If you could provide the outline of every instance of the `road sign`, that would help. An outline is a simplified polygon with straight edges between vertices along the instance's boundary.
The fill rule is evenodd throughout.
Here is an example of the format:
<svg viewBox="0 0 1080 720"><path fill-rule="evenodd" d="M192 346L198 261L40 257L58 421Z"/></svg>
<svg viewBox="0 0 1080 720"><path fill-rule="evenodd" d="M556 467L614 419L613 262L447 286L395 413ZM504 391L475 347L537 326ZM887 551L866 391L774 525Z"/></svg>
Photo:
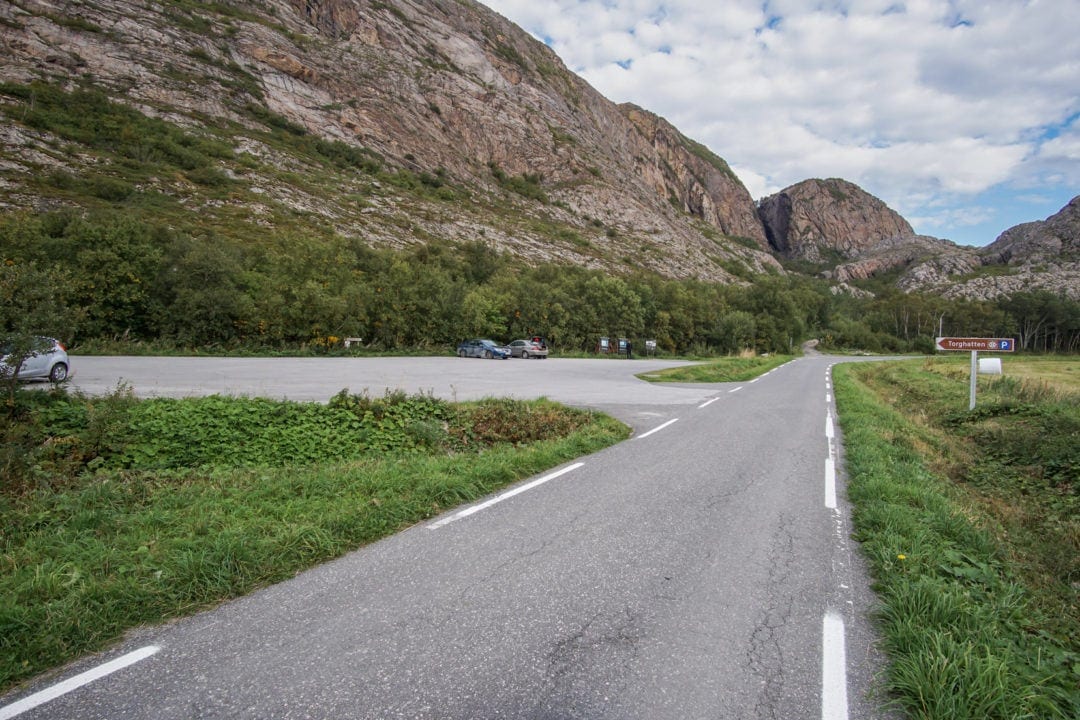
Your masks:
<svg viewBox="0 0 1080 720"><path fill-rule="evenodd" d="M1003 352L1013 352L1015 345L1014 339L1008 338L970 338L940 337L936 340L936 349L947 351L980 351Z"/></svg>
<svg viewBox="0 0 1080 720"><path fill-rule="evenodd" d="M936 342L936 349L947 351L969 351L971 355L970 388L969 395L969 411L975 409L976 399L977 356L979 351L1004 352L1013 352L1015 347L1015 340L1010 338L967 338L937 337Z"/></svg>

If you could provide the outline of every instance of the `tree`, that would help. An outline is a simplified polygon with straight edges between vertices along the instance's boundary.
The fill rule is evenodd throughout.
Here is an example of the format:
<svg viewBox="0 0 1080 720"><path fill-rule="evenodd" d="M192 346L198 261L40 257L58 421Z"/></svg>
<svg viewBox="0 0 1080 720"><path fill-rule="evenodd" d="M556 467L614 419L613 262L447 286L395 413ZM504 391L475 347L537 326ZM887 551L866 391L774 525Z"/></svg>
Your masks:
<svg viewBox="0 0 1080 720"><path fill-rule="evenodd" d="M35 263L20 264L8 260L0 266L0 337L7 360L0 367L0 380L6 392L9 414L14 411L18 372L32 353L41 349L41 336L50 336L66 341L71 338L78 320L78 313L68 308L65 298L65 291L70 285L69 278L58 270L38 268Z"/></svg>
<svg viewBox="0 0 1080 720"><path fill-rule="evenodd" d="M506 314L503 308L507 303L506 298L497 295L495 291L486 285L468 291L461 304L461 326L468 337L490 337L501 338L507 329Z"/></svg>
<svg viewBox="0 0 1080 720"><path fill-rule="evenodd" d="M745 311L735 310L726 313L720 317L716 328L715 339L718 350L722 353L731 355L738 353L744 349L753 347L757 332L757 328L754 316Z"/></svg>

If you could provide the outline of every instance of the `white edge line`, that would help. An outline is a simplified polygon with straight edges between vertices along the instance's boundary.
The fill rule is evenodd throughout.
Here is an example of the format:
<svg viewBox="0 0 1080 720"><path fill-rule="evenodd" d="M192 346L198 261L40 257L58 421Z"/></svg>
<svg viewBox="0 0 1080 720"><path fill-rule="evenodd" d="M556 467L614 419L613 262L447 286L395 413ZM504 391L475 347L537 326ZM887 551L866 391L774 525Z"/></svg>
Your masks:
<svg viewBox="0 0 1080 720"><path fill-rule="evenodd" d="M468 516L556 478L584 466L584 462L578 462L503 493L480 504L467 508L428 525L428 529L433 530L440 528L450 523Z"/></svg>
<svg viewBox="0 0 1080 720"><path fill-rule="evenodd" d="M733 393L738 391L742 389L742 386L738 387L737 387L729 391L729 393Z"/></svg>
<svg viewBox="0 0 1080 720"><path fill-rule="evenodd" d="M698 409L702 409L715 402L719 399L719 397L715 397L713 398L708 400L702 404L698 406Z"/></svg>
<svg viewBox="0 0 1080 720"><path fill-rule="evenodd" d="M674 418L659 426L637 437L637 439L642 439L660 431L673 424L678 421L678 418Z"/></svg>
<svg viewBox="0 0 1080 720"><path fill-rule="evenodd" d="M835 437L835 433L833 421L831 411L827 412L826 425L825 432L826 438L831 439Z"/></svg>
<svg viewBox="0 0 1080 720"><path fill-rule="evenodd" d="M161 647L152 645L131 652L41 691L33 694L14 703L0 708L0 720L8 720L88 684L149 657L160 651Z"/></svg>
<svg viewBox="0 0 1080 720"><path fill-rule="evenodd" d="M830 609L824 616L822 642L822 705L821 714L822 720L848 720L848 710L846 668L845 633L844 621L841 615Z"/></svg>
<svg viewBox="0 0 1080 720"><path fill-rule="evenodd" d="M836 494L836 483L835 462L831 456L825 460L825 506L829 509L836 509L837 505Z"/></svg>

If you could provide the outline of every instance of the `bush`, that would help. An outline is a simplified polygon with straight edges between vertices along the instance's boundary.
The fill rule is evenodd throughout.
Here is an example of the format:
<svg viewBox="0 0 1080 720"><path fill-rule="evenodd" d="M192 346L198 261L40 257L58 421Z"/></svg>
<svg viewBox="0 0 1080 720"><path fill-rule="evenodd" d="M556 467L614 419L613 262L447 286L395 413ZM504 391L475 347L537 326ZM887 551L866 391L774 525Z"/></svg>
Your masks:
<svg viewBox="0 0 1080 720"><path fill-rule="evenodd" d="M567 435L587 423L591 417L587 412L570 410L548 403L533 404L511 399L494 399L481 402L465 412L469 438L477 442L488 445L503 443L518 445Z"/></svg>

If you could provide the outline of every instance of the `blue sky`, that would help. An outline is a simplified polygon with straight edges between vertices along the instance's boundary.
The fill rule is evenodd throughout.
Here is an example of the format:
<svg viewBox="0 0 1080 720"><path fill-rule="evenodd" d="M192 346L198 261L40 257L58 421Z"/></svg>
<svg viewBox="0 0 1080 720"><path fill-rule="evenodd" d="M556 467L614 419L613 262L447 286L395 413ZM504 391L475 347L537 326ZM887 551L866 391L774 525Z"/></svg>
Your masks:
<svg viewBox="0 0 1080 720"><path fill-rule="evenodd" d="M727 160L756 199L810 177L843 177L875 194L910 221L917 232L971 245L986 245L1011 225L1048 218L1080 191L1080 0L552 0L481 0L550 46L577 73L614 102L632 102L659 114Z"/></svg>

